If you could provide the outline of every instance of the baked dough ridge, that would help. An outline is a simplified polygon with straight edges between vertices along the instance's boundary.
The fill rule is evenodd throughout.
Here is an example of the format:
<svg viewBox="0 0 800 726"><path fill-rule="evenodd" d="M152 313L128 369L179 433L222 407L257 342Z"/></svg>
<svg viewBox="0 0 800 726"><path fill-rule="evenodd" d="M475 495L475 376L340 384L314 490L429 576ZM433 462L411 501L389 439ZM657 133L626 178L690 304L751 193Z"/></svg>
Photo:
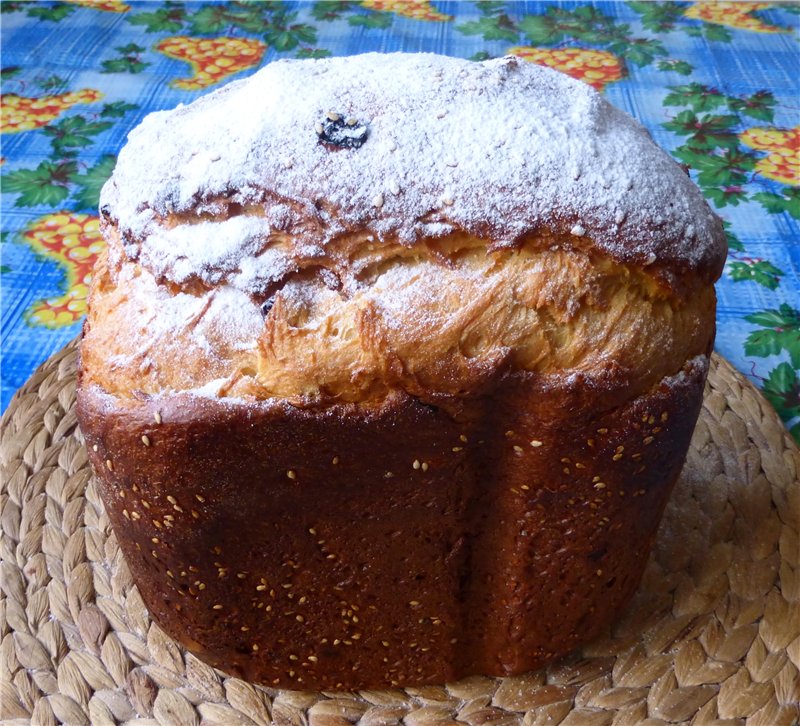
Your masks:
<svg viewBox="0 0 800 726"><path fill-rule="evenodd" d="M84 335L83 362L86 377L120 398L193 390L197 395L262 400L277 396L298 405L322 406L340 402L360 402L373 407L395 389L428 400L455 395L473 396L488 390L508 371L527 370L544 376L576 374L629 386L631 397L681 368L685 361L707 350L714 331L715 291L697 274L687 273L675 284L660 274L658 266L623 265L602 254L587 241L550 235L533 237L517 247L493 249L490 242L459 233L410 246L371 242L364 233L343 238L327 248L325 256L295 257L278 279L266 282L257 294L237 289L223 272L212 285L192 277L176 283L125 256L113 228L106 228L110 246L96 267ZM283 240L265 239L262 247L269 251Z"/></svg>

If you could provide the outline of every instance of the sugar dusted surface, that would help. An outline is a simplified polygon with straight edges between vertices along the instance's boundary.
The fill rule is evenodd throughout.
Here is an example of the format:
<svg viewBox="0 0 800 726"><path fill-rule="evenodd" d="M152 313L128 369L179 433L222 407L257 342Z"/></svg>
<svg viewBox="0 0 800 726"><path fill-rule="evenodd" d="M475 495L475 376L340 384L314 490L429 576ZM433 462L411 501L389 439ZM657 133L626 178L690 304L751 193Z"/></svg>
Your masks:
<svg viewBox="0 0 800 726"><path fill-rule="evenodd" d="M724 253L720 223L683 171L652 142L646 130L586 85L546 68L509 58L478 63L427 54L370 54L335 59L273 62L252 77L227 86L175 111L153 113L132 133L100 203L117 220L127 254L163 277L179 284L194 276L214 285L222 279L253 294L294 266L299 256L321 255L331 239L364 227L379 241L398 241L408 245L458 228L499 245L509 245L542 229L572 235L581 245L590 242L619 261L658 265L679 271L716 265ZM368 124L368 139L359 149L332 149L318 142L314 125L331 110ZM263 217L197 222L165 231L158 221L170 214L214 216L221 199L262 210ZM270 236L278 232L298 239L294 252L270 250Z"/></svg>
<svg viewBox="0 0 800 726"><path fill-rule="evenodd" d="M182 224L167 230L157 229L148 235L146 243L141 246L139 261L156 275L180 284L196 277L212 286L229 279L234 287L243 290L257 290L289 271L292 266L290 257L275 248L264 249L264 243L271 231L268 221L260 216L240 215L221 221L205 221L194 224Z"/></svg>

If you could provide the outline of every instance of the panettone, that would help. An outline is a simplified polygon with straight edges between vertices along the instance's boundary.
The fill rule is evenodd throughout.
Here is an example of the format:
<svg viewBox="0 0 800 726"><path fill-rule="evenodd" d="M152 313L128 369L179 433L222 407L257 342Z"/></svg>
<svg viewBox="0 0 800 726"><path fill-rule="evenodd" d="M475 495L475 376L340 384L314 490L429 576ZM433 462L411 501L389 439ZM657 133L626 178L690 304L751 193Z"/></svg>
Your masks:
<svg viewBox="0 0 800 726"><path fill-rule="evenodd" d="M478 63L423 54L370 54L346 58L276 62L185 107L150 115L130 136L100 200L107 249L95 271L82 348L78 401L81 426L116 535L145 602L165 630L206 661L256 682L292 688L361 688L441 682L476 673L506 675L537 667L601 632L624 606L639 581L669 491L679 473L699 409L714 331L716 281L726 256L723 228L690 180L637 123L587 86L554 71L509 58Z"/></svg>

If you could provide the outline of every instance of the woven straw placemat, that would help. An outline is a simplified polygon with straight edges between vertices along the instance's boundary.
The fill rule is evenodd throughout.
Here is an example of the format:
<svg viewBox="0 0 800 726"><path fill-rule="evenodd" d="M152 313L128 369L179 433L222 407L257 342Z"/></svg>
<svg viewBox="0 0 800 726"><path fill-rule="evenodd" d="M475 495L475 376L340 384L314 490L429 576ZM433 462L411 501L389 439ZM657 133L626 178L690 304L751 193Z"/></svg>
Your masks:
<svg viewBox="0 0 800 726"><path fill-rule="evenodd" d="M800 452L762 396L720 357L713 360L703 409L684 472L668 507L645 577L633 604L609 634L558 665L522 676L502 679L479 677L423 688L352 693L317 693L261 689L208 667L174 643L150 619L121 555L91 476L74 412L76 348L74 343L46 362L13 400L2 421L2 486L1 717L8 723L58 723L263 724L333 726L352 724L552 724L593 726L676 723L781 726L800 724Z"/></svg>

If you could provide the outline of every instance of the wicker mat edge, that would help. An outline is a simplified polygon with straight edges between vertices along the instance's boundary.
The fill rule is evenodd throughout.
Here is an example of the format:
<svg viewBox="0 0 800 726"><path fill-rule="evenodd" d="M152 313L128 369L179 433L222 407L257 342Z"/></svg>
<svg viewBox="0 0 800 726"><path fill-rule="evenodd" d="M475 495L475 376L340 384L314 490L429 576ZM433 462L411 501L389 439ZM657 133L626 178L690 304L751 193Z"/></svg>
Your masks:
<svg viewBox="0 0 800 726"><path fill-rule="evenodd" d="M315 693L260 688L212 669L181 649L152 622L125 565L90 474L74 412L76 348L74 342L43 364L14 398L2 419L0 453L0 568L0 719L9 724L262 724L328 726L395 724L504 724L582 726L693 724L796 726L800 718L800 452L771 407L756 390L722 358L714 355L702 413L684 473L663 522L656 547L635 602L608 635L546 670L506 679L475 677L457 683L403 690Z"/></svg>

